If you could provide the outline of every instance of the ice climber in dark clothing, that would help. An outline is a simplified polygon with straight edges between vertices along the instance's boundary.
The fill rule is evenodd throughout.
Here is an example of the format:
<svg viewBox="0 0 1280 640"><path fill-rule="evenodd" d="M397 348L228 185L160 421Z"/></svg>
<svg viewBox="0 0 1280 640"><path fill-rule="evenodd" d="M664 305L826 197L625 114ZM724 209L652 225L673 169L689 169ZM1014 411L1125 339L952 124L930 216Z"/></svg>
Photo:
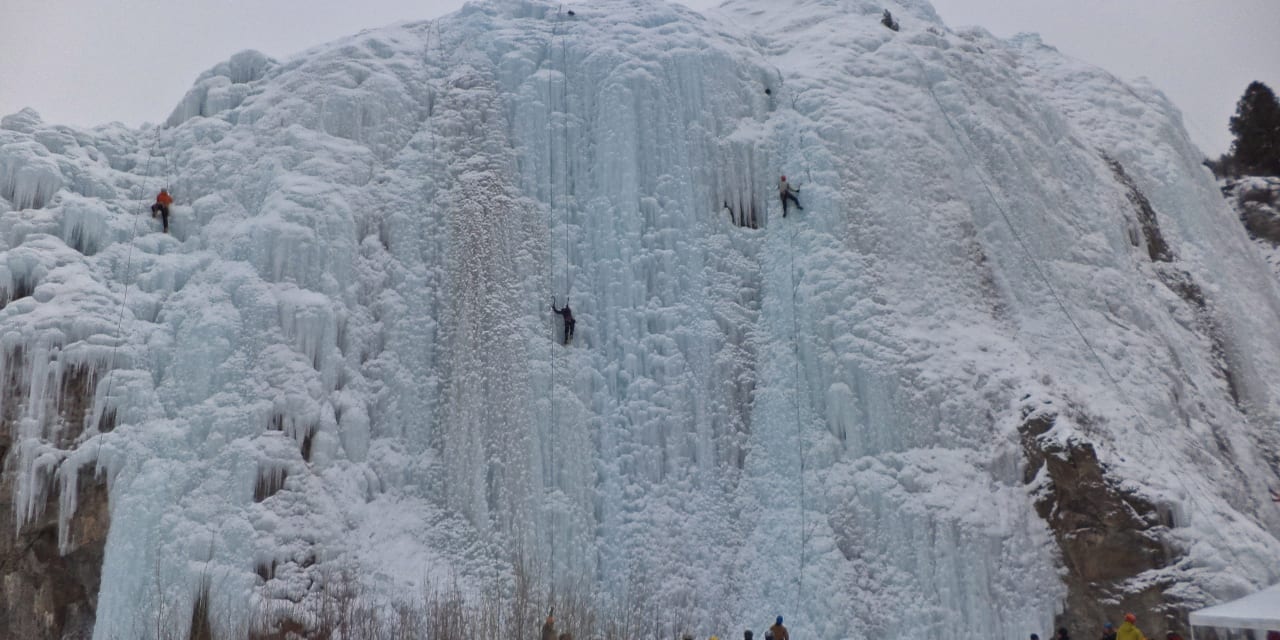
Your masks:
<svg viewBox="0 0 1280 640"><path fill-rule="evenodd" d="M788 199L800 210L804 210L795 195L800 190L793 187L789 184L785 175L780 177L779 186L779 192L783 208L783 217L785 218L788 212Z"/></svg>
<svg viewBox="0 0 1280 640"><path fill-rule="evenodd" d="M554 298L552 308L554 312L562 316L564 323L564 344L568 345L572 339L574 332L575 321L568 303L562 308L557 309Z"/></svg>

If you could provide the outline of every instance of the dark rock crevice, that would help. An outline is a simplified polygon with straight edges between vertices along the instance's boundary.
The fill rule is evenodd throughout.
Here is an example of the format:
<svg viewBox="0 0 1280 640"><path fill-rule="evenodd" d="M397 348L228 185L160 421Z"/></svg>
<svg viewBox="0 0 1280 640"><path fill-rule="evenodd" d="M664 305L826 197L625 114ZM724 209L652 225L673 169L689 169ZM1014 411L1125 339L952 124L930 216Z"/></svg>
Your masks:
<svg viewBox="0 0 1280 640"><path fill-rule="evenodd" d="M61 484L50 470L51 489L45 494L36 515L15 531L14 523L21 522L18 510L25 507L12 501L20 472L14 454L13 434L24 412L31 382L22 373L30 369L25 350L17 346L4 352L9 364L0 383L0 494L6 498L0 502L0 629L4 638L55 638L73 640L92 637L95 620L103 557L110 519L106 478L96 474L91 465L80 469L76 476L75 512L65 516L65 540L59 540ZM50 401L49 415L41 431L48 446L70 449L82 434L100 372L89 366L71 366L57 382L58 395ZM64 459L63 465L75 463Z"/></svg>
<svg viewBox="0 0 1280 640"><path fill-rule="evenodd" d="M1233 352L1226 333L1219 325L1203 289L1190 273L1178 267L1178 258L1162 233L1156 212L1150 201L1126 172L1121 163L1103 154L1117 180L1125 189L1127 199L1134 207L1150 259L1153 263L1158 280L1191 306L1197 320L1195 330L1210 341L1211 357L1220 377L1225 383L1228 394L1236 408L1242 413L1248 413L1241 391L1241 385L1231 361Z"/></svg>
<svg viewBox="0 0 1280 640"><path fill-rule="evenodd" d="M1189 305L1195 313L1196 323L1196 331L1210 341L1210 356L1220 379L1224 381L1228 394L1237 410L1243 413L1247 413L1241 390L1241 386L1231 362L1233 350L1226 333L1219 327L1211 306L1207 300L1203 290L1190 274L1172 265L1166 265L1156 271L1161 282Z"/></svg>
<svg viewBox="0 0 1280 640"><path fill-rule="evenodd" d="M759 228L762 218L758 204L751 189L747 189L747 196L740 192L735 193L731 198L724 198L723 207L728 213L731 222L737 226L754 229Z"/></svg>
<svg viewBox="0 0 1280 640"><path fill-rule="evenodd" d="M1180 628L1178 621L1186 618L1184 608L1165 592L1174 582L1159 575L1178 561L1181 553L1168 545L1168 528L1172 523L1171 513L1137 494L1122 489L1110 478L1092 443L1070 440L1064 443L1051 435L1058 419L1056 413L1025 410L1019 431L1022 447L1027 460L1023 481L1029 485L1035 484L1035 509L1048 524L1061 551L1067 573L1065 579L1068 592L1064 610L1058 617L1057 626L1066 626L1074 637L1085 637L1097 631L1092 621L1115 620L1119 612L1133 611L1152 628Z"/></svg>
<svg viewBox="0 0 1280 640"><path fill-rule="evenodd" d="M1104 154L1103 157L1110 167L1117 180L1126 190L1126 197L1135 208L1150 259L1154 262L1172 262L1175 257L1161 232L1155 210L1148 199L1137 186L1120 163Z"/></svg>
<svg viewBox="0 0 1280 640"><path fill-rule="evenodd" d="M104 548L109 524L107 487L104 479L94 477L92 473L80 473L78 480L78 508L69 521L68 548L64 553L59 551L57 493L51 491L43 511L44 515L15 532L12 526L0 526L0 627L12 638L59 638L65 640L91 638L95 619ZM14 471L7 469L0 481L0 495L13 496ZM0 521L15 522L14 505L7 501L0 504Z"/></svg>

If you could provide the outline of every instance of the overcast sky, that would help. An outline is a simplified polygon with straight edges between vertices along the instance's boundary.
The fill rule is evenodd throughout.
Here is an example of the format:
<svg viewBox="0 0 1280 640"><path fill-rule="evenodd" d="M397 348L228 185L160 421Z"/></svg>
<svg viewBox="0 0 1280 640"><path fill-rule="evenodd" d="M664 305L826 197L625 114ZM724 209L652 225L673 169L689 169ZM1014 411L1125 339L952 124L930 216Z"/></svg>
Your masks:
<svg viewBox="0 0 1280 640"><path fill-rule="evenodd" d="M278 59L360 29L438 16L458 8L464 0L130 0L4 0L0 16L0 115L31 105L49 122L90 125L117 120L133 125L164 120L199 73L242 49L256 48ZM981 25L1001 37L1028 30L1041 33L1047 43L1074 57L1102 66L1123 78L1147 76L1181 108L1192 136L1208 154L1217 155L1229 146L1227 120L1248 83L1256 78L1280 92L1280 0L933 0L936 8L950 26ZM704 8L718 4L719 0L684 0L689 6Z"/></svg>

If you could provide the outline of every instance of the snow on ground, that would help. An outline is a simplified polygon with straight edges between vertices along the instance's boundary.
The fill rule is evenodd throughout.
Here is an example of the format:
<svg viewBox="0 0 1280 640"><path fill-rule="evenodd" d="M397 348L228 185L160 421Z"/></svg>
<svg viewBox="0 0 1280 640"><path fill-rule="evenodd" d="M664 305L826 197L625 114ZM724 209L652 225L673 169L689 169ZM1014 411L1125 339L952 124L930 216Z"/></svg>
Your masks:
<svg viewBox="0 0 1280 640"><path fill-rule="evenodd" d="M0 135L1 377L22 381L15 459L24 521L79 473L102 473L111 483L112 516L95 637L145 637L144 623L162 602L189 603L201 579L211 579L215 621L268 602L314 600L323 567L357 567L367 589L387 599L454 576L476 586L523 560L556 583L592 579L605 599L655 593L666 616L690 615L699 628L757 627L781 612L798 638L1010 638L1050 626L1065 594L1060 555L1023 479L1018 429L1024 400L1065 407L1051 438L1088 440L1122 483L1179 515L1172 535L1186 554L1168 576L1204 602L1277 580L1279 515L1262 498L1277 476L1276 391L1280 297L1162 95L1066 58L1028 36L1002 42L981 31L950 32L923 0L891 4L903 30L887 31L873 2L732 0L705 17L664 2L606 0L559 13L554 2L479 2L443 19L360 33L281 62L247 51L205 73L163 127L77 129L42 123L32 111L6 117ZM64 382L79 366L93 372L94 398L80 425L58 419ZM1141 218L1110 160L1148 200L1174 259L1154 264ZM1209 299L1210 332L1165 280L1181 272ZM178 198L170 236L145 214L154 192L167 184ZM804 211L782 219L774 187L781 172L800 185ZM579 324L573 346L564 349L551 299L571 302ZM759 229L735 226L725 208L756 211ZM63 520L76 505L61 492Z"/></svg>

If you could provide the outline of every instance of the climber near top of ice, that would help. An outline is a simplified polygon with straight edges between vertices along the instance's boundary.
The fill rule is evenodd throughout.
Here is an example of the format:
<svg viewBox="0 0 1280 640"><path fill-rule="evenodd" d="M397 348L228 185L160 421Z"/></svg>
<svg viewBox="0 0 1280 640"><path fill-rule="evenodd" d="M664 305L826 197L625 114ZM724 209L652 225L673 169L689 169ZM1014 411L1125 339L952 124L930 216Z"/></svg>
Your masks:
<svg viewBox="0 0 1280 640"><path fill-rule="evenodd" d="M789 634L786 628L783 624L783 616L777 616L775 624L770 627L770 632L775 640L789 640Z"/></svg>
<svg viewBox="0 0 1280 640"><path fill-rule="evenodd" d="M888 9L884 9L881 22L882 25L894 31L899 31L899 24L897 20L893 18L892 14Z"/></svg>
<svg viewBox="0 0 1280 640"><path fill-rule="evenodd" d="M162 188L156 197L155 203L151 207L151 214L154 219L158 212L161 216L163 225L163 232L167 234L169 230L170 205L175 201L165 188Z"/></svg>
<svg viewBox="0 0 1280 640"><path fill-rule="evenodd" d="M789 184L785 175L781 175L779 183L779 192L783 208L783 217L785 218L788 212L788 198L800 210L804 209L794 194L799 193L799 188L794 188Z"/></svg>
<svg viewBox="0 0 1280 640"><path fill-rule="evenodd" d="M568 345L573 337L575 322L567 299L564 308L557 308L555 298L553 297L552 311L562 316L564 323L564 340L563 344Z"/></svg>
<svg viewBox="0 0 1280 640"><path fill-rule="evenodd" d="M541 629L541 640L556 640L556 636L554 618L552 615L548 615Z"/></svg>

